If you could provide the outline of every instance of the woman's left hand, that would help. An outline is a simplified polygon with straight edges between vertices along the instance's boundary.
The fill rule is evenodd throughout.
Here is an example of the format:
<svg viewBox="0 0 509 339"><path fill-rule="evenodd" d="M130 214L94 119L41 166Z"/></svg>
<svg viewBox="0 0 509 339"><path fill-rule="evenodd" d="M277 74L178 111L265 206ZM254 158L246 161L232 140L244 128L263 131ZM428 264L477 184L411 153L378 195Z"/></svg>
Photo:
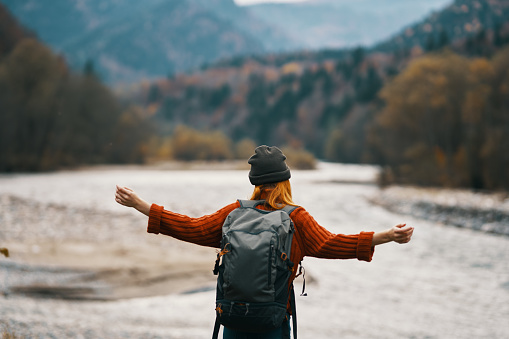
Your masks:
<svg viewBox="0 0 509 339"><path fill-rule="evenodd" d="M406 226L406 224L398 224L390 229L390 236L392 241L402 244L404 243L408 243L411 239L413 232L414 228L410 226Z"/></svg>

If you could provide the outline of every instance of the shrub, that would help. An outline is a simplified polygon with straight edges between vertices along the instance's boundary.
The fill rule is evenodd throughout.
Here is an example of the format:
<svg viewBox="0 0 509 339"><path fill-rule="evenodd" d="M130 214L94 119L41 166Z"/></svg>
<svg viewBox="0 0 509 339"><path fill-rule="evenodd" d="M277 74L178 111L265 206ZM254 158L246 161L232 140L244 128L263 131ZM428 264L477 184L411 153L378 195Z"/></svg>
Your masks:
<svg viewBox="0 0 509 339"><path fill-rule="evenodd" d="M233 156L231 149L231 140L223 133L219 131L205 132L201 132L185 126L178 126L175 130L172 139L172 153L175 159L187 161L198 160L224 160L231 159Z"/></svg>
<svg viewBox="0 0 509 339"><path fill-rule="evenodd" d="M293 169L300 169L307 170L316 168L316 160L313 154L301 148L300 149L289 147L283 147L282 149L283 153L287 156L287 162L289 167Z"/></svg>
<svg viewBox="0 0 509 339"><path fill-rule="evenodd" d="M254 154L254 151L257 145L256 144L253 140L249 139L244 139L240 141L235 145L235 158L240 159L245 159L247 160L250 156Z"/></svg>

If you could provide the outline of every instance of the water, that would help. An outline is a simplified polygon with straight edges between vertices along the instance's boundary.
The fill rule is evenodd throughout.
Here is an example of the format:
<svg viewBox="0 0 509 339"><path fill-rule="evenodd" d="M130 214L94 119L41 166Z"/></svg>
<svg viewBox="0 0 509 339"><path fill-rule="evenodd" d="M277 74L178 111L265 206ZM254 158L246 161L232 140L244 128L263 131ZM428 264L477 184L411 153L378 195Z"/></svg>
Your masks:
<svg viewBox="0 0 509 339"><path fill-rule="evenodd" d="M392 213L369 203L367 198L377 193L377 187L371 183L377 169L370 167L321 164L318 171L292 171L292 180L294 201L305 207L319 223L333 232L350 234L362 231L379 231L398 223L406 223L415 226L413 241L407 245L387 244L377 247L371 264L354 260L328 260L305 258L304 263L308 277L306 285L308 297L297 297L300 338L509 338L509 238L496 236L420 220ZM130 235L138 238L143 247L145 218L115 203L113 197L115 184L131 187L147 200L184 214L198 216L213 212L238 198L248 198L252 190L245 171L165 171L126 167L28 175L5 175L0 177L0 196L9 194L27 200L66 206L71 209L87 208L111 216L130 214L141 227L126 226ZM51 299L36 299L13 295L0 299L0 319L18 333L36 337L131 338L210 338L214 321L214 291L207 288L215 283L212 276L209 285L191 290L195 292L103 302L86 301L74 302ZM122 241L123 233L111 225L113 241ZM214 261L191 245L185 251L195 251L203 261ZM165 244L177 244L162 236L147 235L147 239L157 239ZM101 232L108 233L109 225L100 225ZM300 290L302 280L296 280L296 291ZM0 285L5 277L5 271L0 271ZM0 230L6 234L3 223ZM170 246L165 250L172 254Z"/></svg>

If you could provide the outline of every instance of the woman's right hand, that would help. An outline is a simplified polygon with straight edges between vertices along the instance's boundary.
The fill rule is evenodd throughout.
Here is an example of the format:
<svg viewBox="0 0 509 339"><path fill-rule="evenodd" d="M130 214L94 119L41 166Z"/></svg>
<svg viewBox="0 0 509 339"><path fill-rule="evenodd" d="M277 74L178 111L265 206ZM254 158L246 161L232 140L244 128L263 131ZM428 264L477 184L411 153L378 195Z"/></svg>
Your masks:
<svg viewBox="0 0 509 339"><path fill-rule="evenodd" d="M121 187L117 185L116 188L115 201L120 204L129 207L135 207L139 198L135 192L131 189L127 187Z"/></svg>

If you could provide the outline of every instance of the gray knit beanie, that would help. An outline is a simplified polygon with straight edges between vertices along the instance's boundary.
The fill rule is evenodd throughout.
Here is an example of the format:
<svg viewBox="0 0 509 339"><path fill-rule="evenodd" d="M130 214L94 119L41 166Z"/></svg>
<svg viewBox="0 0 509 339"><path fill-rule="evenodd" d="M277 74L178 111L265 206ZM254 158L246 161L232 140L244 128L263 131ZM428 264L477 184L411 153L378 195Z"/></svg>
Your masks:
<svg viewBox="0 0 509 339"><path fill-rule="evenodd" d="M255 148L255 154L249 158L248 163L251 164L251 169L249 173L249 180L254 185L260 185L284 181L291 178L290 170L286 164L286 157L279 148L263 145Z"/></svg>

